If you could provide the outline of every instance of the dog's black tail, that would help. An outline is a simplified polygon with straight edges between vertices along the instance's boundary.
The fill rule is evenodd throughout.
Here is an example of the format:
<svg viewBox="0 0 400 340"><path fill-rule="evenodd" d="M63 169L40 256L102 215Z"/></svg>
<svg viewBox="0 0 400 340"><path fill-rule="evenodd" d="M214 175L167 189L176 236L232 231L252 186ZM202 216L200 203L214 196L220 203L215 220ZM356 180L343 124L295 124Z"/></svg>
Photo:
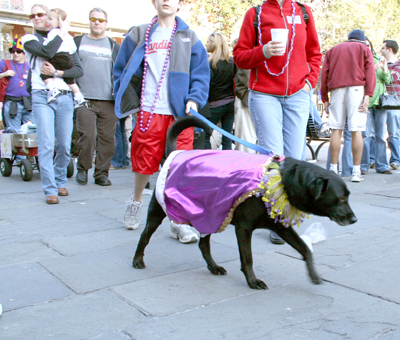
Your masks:
<svg viewBox="0 0 400 340"><path fill-rule="evenodd" d="M168 132L167 136L166 151L167 158L171 152L177 150L176 142L180 133L184 130L190 127L196 127L200 128L211 134L213 129L200 119L193 116L188 116L180 119L172 125Z"/></svg>

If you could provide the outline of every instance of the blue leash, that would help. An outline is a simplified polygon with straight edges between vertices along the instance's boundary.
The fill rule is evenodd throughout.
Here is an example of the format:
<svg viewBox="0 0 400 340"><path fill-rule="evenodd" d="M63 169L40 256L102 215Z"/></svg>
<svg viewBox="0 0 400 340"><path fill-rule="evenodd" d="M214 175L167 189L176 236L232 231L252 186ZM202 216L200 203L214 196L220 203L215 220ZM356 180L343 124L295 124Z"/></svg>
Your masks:
<svg viewBox="0 0 400 340"><path fill-rule="evenodd" d="M197 118L201 120L211 127L213 129L217 131L226 137L245 146L262 154L270 155L274 153L273 152L269 150L254 144L248 142L241 139L222 129L208 120L200 114L192 109L190 109L190 113Z"/></svg>

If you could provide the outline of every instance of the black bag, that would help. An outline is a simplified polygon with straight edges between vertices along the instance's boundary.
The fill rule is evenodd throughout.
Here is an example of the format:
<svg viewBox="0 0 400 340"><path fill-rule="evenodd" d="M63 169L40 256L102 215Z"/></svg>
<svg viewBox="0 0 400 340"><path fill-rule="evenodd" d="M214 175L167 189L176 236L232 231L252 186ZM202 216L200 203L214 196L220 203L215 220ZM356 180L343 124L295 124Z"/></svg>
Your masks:
<svg viewBox="0 0 400 340"><path fill-rule="evenodd" d="M390 81L391 81L389 85L391 86L394 93L395 94L390 94L386 93L379 96L379 103L380 109L385 110L399 110L400 108L400 99L397 94L396 87L397 85L393 84L393 80L391 75L390 77Z"/></svg>
<svg viewBox="0 0 400 340"><path fill-rule="evenodd" d="M395 94L383 94L379 96L379 100L380 108L384 110L400 110L400 97L399 97Z"/></svg>

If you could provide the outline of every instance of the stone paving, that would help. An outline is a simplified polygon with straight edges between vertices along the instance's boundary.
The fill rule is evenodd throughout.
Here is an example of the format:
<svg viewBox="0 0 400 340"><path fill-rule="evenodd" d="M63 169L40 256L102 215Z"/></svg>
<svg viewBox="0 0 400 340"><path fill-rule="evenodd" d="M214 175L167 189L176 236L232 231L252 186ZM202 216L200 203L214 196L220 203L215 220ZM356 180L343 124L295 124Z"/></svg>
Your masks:
<svg viewBox="0 0 400 340"><path fill-rule="evenodd" d="M296 231L301 235L312 223L319 222L327 230L328 239L313 245L316 269L323 279L323 285L313 285L307 275L305 265L294 250L287 245L274 245L269 242L267 230L255 230L253 238L254 267L257 276L268 284L269 291L256 291L249 288L241 271L234 228L230 225L225 232L212 236L212 252L215 260L228 271L228 276L213 276L208 270L196 244L184 245L169 237L169 225L166 219L154 235L146 251L146 270L136 270L130 265L146 216L142 214L140 227L134 231L127 231L122 223L126 200L132 192L133 176L129 169L109 171L113 186L105 187L94 185L91 171L88 186L79 186L72 177L68 184L69 196L60 198L60 205L45 205L38 172L29 183L22 181L17 167L11 177L0 177L0 302L4 309L0 321L0 340L33 340L54 339L59 340L188 339L192 340L215 339L319 339L323 340L356 339L400 339L400 296L399 292L400 266L400 170L391 175L383 175L370 171L362 183L351 183L349 177L345 180L351 192L350 203L358 218L358 223L343 228L325 218L312 216ZM321 151L318 165L324 166L327 147ZM144 213L150 198L146 193ZM156 178L155 174L150 181L153 189Z"/></svg>

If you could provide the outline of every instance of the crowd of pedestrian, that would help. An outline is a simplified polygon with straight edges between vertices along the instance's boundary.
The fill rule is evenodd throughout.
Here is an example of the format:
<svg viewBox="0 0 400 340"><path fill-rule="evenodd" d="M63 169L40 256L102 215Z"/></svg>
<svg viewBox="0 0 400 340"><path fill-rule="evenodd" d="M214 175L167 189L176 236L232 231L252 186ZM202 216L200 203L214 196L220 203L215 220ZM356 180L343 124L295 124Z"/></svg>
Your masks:
<svg viewBox="0 0 400 340"><path fill-rule="evenodd" d="M0 78L10 79L4 98L0 98L5 126L18 130L22 124L31 121L37 125L38 153L42 186L47 204L59 204L58 196L67 196L67 167L71 158L71 143L77 146L76 182L82 185L88 184L88 170L94 166L94 183L101 186L110 186L109 170L125 168L130 162L134 176L133 194L128 200L123 222L127 229L136 229L139 225L144 191L151 175L158 172L164 156L167 130L177 119L191 114L190 110L198 111L224 130L278 154L305 160L307 122L311 116L326 138L331 136L327 168L339 174L339 157L343 132L345 141L342 155L341 176L352 176L351 181L359 183L371 168L382 174L391 174L400 167L399 134L400 108L387 110L381 107L380 96L386 93L400 95L400 63L396 56L400 47L395 40L384 40L379 56L362 30L351 31L347 40L330 49L323 58L313 16L310 8L293 0L266 0L248 10L232 52L225 37L219 32L211 32L204 47L195 32L176 14L183 5L184 0L151 0L157 13L151 23L131 27L121 46L106 34L108 15L102 8L93 8L89 13L89 33L74 37L69 36L69 19L61 8L50 9L40 4L33 5L29 17L32 21L34 33L15 38L9 47L12 61L0 60ZM189 127L178 138L178 149L211 148L210 135ZM171 221L171 236L183 243L195 242L198 238L189 226ZM320 76L321 82L321 96L328 119L328 132L312 98ZM256 152L240 145L233 146L230 139L223 135L221 149ZM130 158L125 128L127 119L133 119ZM275 233L271 233L271 242L279 244L284 242ZM386 150L386 134L392 157L388 160ZM77 138L72 142L73 129Z"/></svg>

